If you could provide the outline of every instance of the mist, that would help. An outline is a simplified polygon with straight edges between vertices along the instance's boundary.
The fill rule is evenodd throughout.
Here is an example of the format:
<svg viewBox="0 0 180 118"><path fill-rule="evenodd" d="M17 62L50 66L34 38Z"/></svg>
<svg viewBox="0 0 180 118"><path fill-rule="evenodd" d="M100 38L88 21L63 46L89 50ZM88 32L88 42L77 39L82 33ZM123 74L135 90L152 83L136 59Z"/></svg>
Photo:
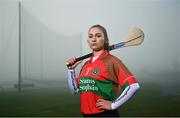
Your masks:
<svg viewBox="0 0 180 118"><path fill-rule="evenodd" d="M110 52L114 55L121 59L137 78L142 82L153 82L165 80L171 79L170 81L175 82L179 81L180 65L180 17L179 13L180 9L180 1L176 0L149 0L145 1L141 0L127 0L129 1L121 0L114 0L110 1L104 0L83 1L79 0L71 1L59 0L21 0L21 37L22 41L21 48L22 57L21 55L22 73L23 81L33 82L41 81L38 83L51 80L55 83L67 80L67 69L65 63L67 59L73 56L77 57L91 52L87 44L87 34L89 27L95 24L103 25L107 30L111 44L121 42L123 37L127 35L128 32L132 27L137 26L143 30L145 34L145 40L141 46L123 48ZM14 81L9 85L11 86L18 81L18 67L19 31L19 12L18 1L4 1L0 1L0 76L1 86L3 86L10 81ZM80 68L77 69L77 75Z"/></svg>

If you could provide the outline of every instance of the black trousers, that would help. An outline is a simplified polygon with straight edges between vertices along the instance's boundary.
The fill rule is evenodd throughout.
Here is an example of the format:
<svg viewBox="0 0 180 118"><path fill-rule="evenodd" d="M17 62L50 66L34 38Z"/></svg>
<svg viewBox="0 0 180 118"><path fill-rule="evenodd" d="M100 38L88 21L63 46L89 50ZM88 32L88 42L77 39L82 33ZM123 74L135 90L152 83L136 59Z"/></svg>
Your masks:
<svg viewBox="0 0 180 118"><path fill-rule="evenodd" d="M100 113L94 114L83 114L83 117L120 117L118 111L116 110L107 110L105 111Z"/></svg>

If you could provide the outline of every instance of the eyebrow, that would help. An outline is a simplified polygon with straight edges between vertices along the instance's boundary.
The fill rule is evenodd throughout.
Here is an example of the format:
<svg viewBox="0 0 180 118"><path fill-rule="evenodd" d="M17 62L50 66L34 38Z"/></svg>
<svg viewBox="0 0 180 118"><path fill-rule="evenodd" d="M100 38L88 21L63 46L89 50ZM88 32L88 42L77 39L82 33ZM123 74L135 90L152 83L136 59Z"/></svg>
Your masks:
<svg viewBox="0 0 180 118"><path fill-rule="evenodd" d="M102 34L100 33L96 33L95 35ZM91 33L89 33L89 35L94 35Z"/></svg>

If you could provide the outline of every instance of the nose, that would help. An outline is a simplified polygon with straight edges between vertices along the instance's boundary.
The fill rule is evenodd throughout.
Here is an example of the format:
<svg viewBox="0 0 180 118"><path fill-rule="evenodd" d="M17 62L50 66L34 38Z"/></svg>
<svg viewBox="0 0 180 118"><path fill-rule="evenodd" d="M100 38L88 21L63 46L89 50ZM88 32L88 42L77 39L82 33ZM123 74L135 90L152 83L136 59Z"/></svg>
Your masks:
<svg viewBox="0 0 180 118"><path fill-rule="evenodd" d="M96 42L96 37L93 37L92 40L92 42Z"/></svg>

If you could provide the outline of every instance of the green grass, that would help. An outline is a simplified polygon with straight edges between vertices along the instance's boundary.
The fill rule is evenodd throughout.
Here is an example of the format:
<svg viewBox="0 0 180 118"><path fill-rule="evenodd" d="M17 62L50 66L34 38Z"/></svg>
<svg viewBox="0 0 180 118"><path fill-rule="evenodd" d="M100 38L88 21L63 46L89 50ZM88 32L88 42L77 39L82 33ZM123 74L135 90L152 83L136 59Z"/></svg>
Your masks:
<svg viewBox="0 0 180 118"><path fill-rule="evenodd" d="M81 116L80 111L79 95L73 96L69 91L67 87L62 87L64 88L51 88L47 89L43 88L39 89L31 89L25 90L21 92L13 91L8 91L0 92L0 116L40 116L44 117L49 116ZM141 88L134 97L120 108L118 109L119 111L121 116L180 116L180 111L179 113L180 105L180 94L178 95L171 95L162 93L161 90L158 85L157 85L153 83L151 84L143 84L142 83Z"/></svg>
<svg viewBox="0 0 180 118"><path fill-rule="evenodd" d="M160 116L180 116L180 111L179 113L180 105L180 94L178 95L164 94L159 87L159 86L153 83L149 84L143 84L142 83L141 88L134 97L118 110L122 116L146 116L150 117L155 116L159 117ZM168 87L167 88L168 90Z"/></svg>
<svg viewBox="0 0 180 118"><path fill-rule="evenodd" d="M0 116L80 116L79 107L79 96L72 96L69 91L63 91L62 88L51 88L47 89L43 88L45 89L37 89L27 90L20 92L20 93L16 91L8 92L1 92L0 95Z"/></svg>

